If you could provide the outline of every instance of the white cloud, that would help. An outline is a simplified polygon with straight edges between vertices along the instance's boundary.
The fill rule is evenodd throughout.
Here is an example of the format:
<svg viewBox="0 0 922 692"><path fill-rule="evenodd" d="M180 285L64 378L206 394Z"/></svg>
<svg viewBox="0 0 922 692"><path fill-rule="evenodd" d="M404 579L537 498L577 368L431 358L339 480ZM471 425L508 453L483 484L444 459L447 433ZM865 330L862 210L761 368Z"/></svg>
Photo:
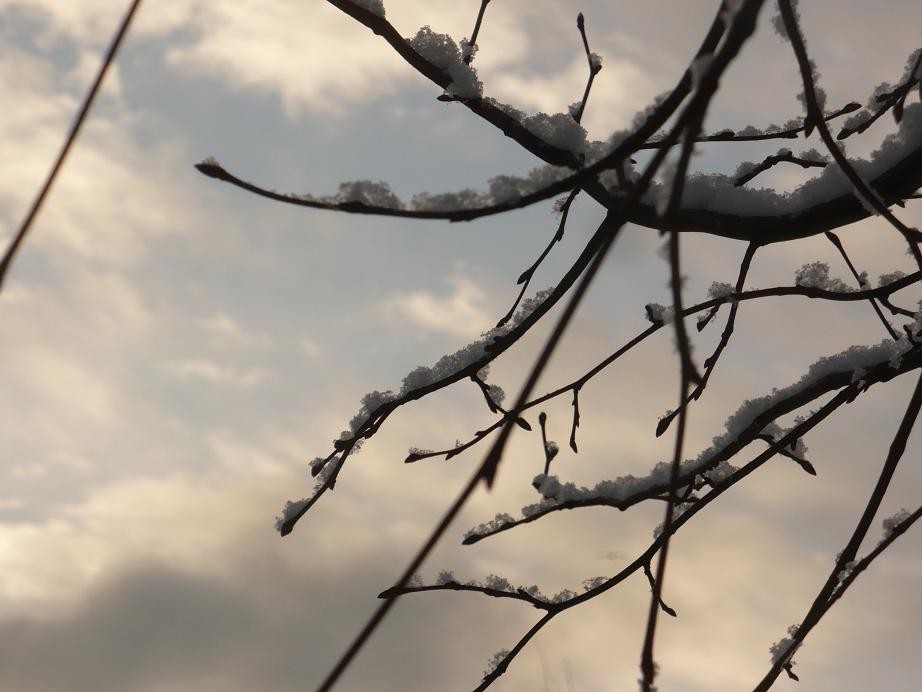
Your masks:
<svg viewBox="0 0 922 692"><path fill-rule="evenodd" d="M323 349L315 340L309 337L303 337L300 343L301 349L310 360L319 360L323 355Z"/></svg>
<svg viewBox="0 0 922 692"><path fill-rule="evenodd" d="M489 314L486 309L488 304L486 293L476 284L466 277L456 276L448 279L454 290L448 295L443 296L424 291L416 291L395 296L384 304L385 314L389 313L394 314L428 331L466 338L474 338L491 327Z"/></svg>
<svg viewBox="0 0 922 692"><path fill-rule="evenodd" d="M181 378L200 380L216 384L226 384L243 387L252 387L264 383L270 375L268 371L258 368L237 369L208 359L201 358L173 361L166 363L164 367L166 371Z"/></svg>

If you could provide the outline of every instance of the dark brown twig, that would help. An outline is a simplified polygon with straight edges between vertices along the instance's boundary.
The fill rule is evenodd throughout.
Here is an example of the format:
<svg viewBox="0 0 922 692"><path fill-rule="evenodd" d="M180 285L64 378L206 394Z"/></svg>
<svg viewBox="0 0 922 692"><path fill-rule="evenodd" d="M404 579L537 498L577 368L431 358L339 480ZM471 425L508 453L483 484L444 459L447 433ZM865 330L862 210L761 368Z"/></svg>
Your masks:
<svg viewBox="0 0 922 692"><path fill-rule="evenodd" d="M591 52L589 46L585 28L584 15L580 12L577 17L577 27L582 39L589 69L589 74L582 98L573 117L576 122L580 123L586 106L592 85L596 75L601 71L602 67L601 61L599 57Z"/></svg>
<svg viewBox="0 0 922 692"><path fill-rule="evenodd" d="M0 261L0 291L9 269L27 235L64 163L67 156L78 135L102 84L109 67L114 61L116 54L142 0L132 0L121 21L112 39L95 78L72 124L57 158L37 195L14 237Z"/></svg>
<svg viewBox="0 0 922 692"><path fill-rule="evenodd" d="M469 52L463 56L463 62L468 65L473 61L474 55L477 45L477 40L487 6L491 0L482 0L471 36L468 42L469 46Z"/></svg>

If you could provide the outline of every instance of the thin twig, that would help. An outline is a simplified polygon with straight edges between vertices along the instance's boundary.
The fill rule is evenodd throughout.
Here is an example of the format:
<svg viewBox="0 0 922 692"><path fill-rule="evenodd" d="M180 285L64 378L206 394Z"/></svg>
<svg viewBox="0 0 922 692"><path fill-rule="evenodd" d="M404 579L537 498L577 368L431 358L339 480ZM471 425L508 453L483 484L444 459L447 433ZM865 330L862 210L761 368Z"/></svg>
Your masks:
<svg viewBox="0 0 922 692"><path fill-rule="evenodd" d="M9 269L34 220L37 216L67 156L79 133L100 88L107 72L114 59L123 39L142 0L132 0L114 35L98 72L72 124L56 160L18 230L0 262L0 291Z"/></svg>

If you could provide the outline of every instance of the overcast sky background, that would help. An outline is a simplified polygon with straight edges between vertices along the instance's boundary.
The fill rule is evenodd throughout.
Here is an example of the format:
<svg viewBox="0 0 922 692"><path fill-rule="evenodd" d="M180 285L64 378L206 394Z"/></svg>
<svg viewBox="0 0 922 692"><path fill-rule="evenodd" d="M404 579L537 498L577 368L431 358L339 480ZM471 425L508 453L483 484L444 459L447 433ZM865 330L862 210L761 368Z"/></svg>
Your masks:
<svg viewBox="0 0 922 692"><path fill-rule="evenodd" d="M325 2L148 0L142 7L95 109L0 296L0 421L0 689L16 692L134 690L141 692L303 690L315 688L481 458L478 448L453 460L403 465L408 446L443 448L491 421L479 391L470 383L401 409L346 467L338 484L284 540L272 528L283 503L310 493L306 461L326 453L370 389L398 388L404 374L464 345L494 324L516 294L515 279L551 237L557 224L549 204L466 225L346 216L279 205L203 177L192 166L211 154L240 176L279 190L329 194L345 179L387 180L400 196L484 186L493 174L523 174L539 162L459 105L437 102L439 90L402 63L380 39ZM768 647L802 618L865 504L913 384L912 375L871 390L806 439L818 478L778 458L704 512L673 541L664 597L680 617L662 620L657 645L660 689L675 692L750 690L769 665ZM711 20L717 1L498 0L488 7L476 63L487 94L531 112L559 112L582 95L586 69L574 16L585 12L591 47L605 59L583 119L592 138L604 138L677 80ZM0 237L10 238L50 166L126 3L109 0L0 0ZM444 567L466 581L495 573L551 593L618 570L649 544L662 507L563 512L469 548L458 545L466 528L537 500L529 482L543 462L538 435L517 432L494 493L478 492L422 572L428 582ZM918 530L900 539L816 629L797 658L802 690L914 690L922 676L922 540ZM342 690L466 690L475 686L494 651L511 647L538 617L533 609L472 594L421 594L402 599L341 683ZM706 447L741 401L794 382L817 357L886 335L867 305L784 298L742 306L733 343L690 417L689 457ZM585 484L647 469L670 454L672 435L653 439L657 418L675 405L675 355L665 335L593 380L581 393L580 454L563 449L555 464L561 478ZM640 573L609 594L556 619L514 663L496 690L634 690L649 588ZM804 2L804 28L831 106L864 100L880 81L897 81L922 32L922 11L914 0ZM628 226L543 382L545 390L576 377L645 327L643 304L668 300L657 232ZM757 35L728 74L707 120L708 130L780 123L800 115L796 62L770 26L767 5ZM387 17L407 36L425 23L458 39L469 35L480 2L387 0ZM831 247L813 238L758 253L749 286L789 285L804 262L828 259L834 276L849 277ZM738 242L689 237L687 298L701 300L712 280L733 281L744 246ZM873 219L842 230L845 245L870 277L910 265L895 232ZM554 284L603 215L590 199L575 204L566 236L532 283L534 291ZM916 429L882 515L917 507L922 497L921 432ZM702 146L695 167L726 172L789 145L798 152L816 142ZM514 394L545 332L539 330L493 367L490 379ZM550 437L566 442L570 399L547 405ZM893 127L888 116L847 152L868 154ZM798 170L778 169L760 183L790 190L807 177ZM699 355L711 351L725 313L696 340ZM898 213L908 224L922 225L922 205L915 201Z"/></svg>

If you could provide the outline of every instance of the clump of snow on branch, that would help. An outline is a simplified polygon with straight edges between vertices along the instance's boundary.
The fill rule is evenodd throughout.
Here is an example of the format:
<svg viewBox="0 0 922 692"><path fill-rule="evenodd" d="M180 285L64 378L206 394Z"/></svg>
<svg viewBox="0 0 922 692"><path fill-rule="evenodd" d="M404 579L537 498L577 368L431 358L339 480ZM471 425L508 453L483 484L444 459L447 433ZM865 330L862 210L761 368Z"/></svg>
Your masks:
<svg viewBox="0 0 922 692"><path fill-rule="evenodd" d="M685 512L694 507L694 503L679 503L675 505L672 519L673 523L679 519ZM660 523L654 528L653 535L655 539L659 539L664 530L664 524Z"/></svg>
<svg viewBox="0 0 922 692"><path fill-rule="evenodd" d="M681 208L705 210L744 217L794 214L853 191L851 183L834 162L825 166L821 173L789 193L779 193L772 189L735 186L737 179L751 172L757 164L743 161L733 175L693 173L685 177ZM408 204L401 201L385 182L364 180L342 183L336 195L317 198L303 194L304 199L329 203L358 202L383 208L446 212L477 208L511 202L559 181L571 173L566 167L540 166L523 176L502 175L489 179L487 191L468 189L445 193L418 193ZM586 142L586 131L570 115L565 113L528 115L512 106L486 97L484 102L506 113L511 118L550 145L584 156L588 165L607 154L628 135L628 131L616 132L606 141ZM919 149L922 144L922 103L906 106L898 132L888 136L870 158L852 160L851 164L863 179L872 180ZM669 175L653 183L643 197L646 204L662 206L669 197ZM604 170L598 178L614 194L621 194L621 184L614 170ZM437 46L446 54L451 53L449 44L433 39L442 35L420 32L430 39L421 43ZM634 117L636 127L661 103L662 96ZM800 154L801 158L812 161L826 161L827 157L813 148ZM749 126L737 132L738 136L761 135L779 127L763 130ZM632 165L625 163L627 181L635 180L638 174ZM801 120L794 119L784 124L784 130L801 127ZM458 64L468 71L472 68L462 62L460 52L452 41ZM870 213L877 213L873 208L866 206Z"/></svg>
<svg viewBox="0 0 922 692"><path fill-rule="evenodd" d="M558 148L575 153L579 153L585 150L587 144L586 131L573 117L570 113L557 113L550 115L542 112L525 118L522 123L531 133L546 143Z"/></svg>
<svg viewBox="0 0 922 692"><path fill-rule="evenodd" d="M445 193L419 193L413 197L407 208L418 211L452 211L478 208L512 201L559 181L568 174L568 169L550 166L542 166L534 169L525 176L516 176L502 175L491 178L488 182L488 188L486 192L470 189Z"/></svg>
<svg viewBox="0 0 922 692"><path fill-rule="evenodd" d="M851 372L853 381L862 377L869 369L882 366L898 368L903 355L914 347L905 335L896 340L886 339L873 346L852 346L844 351L818 359L797 382L784 388L776 388L768 395L747 400L726 420L724 433L713 438L712 445L701 452L696 458L683 460L680 467L680 476L686 480L702 474L713 483L720 482L732 474L735 468L720 458L753 424L758 417L776 405L795 396L826 376L839 373ZM545 513L562 504L603 500L617 504L627 502L650 490L667 487L671 476L671 462L658 462L646 476L627 475L601 481L591 488L577 486L571 482L562 483L557 476L538 474L531 483L542 497L541 501L522 507L521 514L526 518ZM486 536L510 524L508 513L467 532L466 538ZM789 432L770 422L760 431L777 439ZM807 452L801 441L797 441L792 452L801 455ZM919 330L920 319L917 315L912 331Z"/></svg>
<svg viewBox="0 0 922 692"><path fill-rule="evenodd" d="M898 270L893 272L880 275L878 279L878 286L883 287L893 283L905 277L907 275L903 272Z"/></svg>
<svg viewBox="0 0 922 692"><path fill-rule="evenodd" d="M747 176L759 166L756 162L748 161L742 161L737 167L733 175L734 178L743 178Z"/></svg>
<svg viewBox="0 0 922 692"><path fill-rule="evenodd" d="M762 434L768 436L776 443L790 432L791 428L783 428L773 421L763 429ZM806 456L808 449L802 438L797 438L790 444L786 446L786 450L795 456L802 459ZM798 417L795 421L795 426L803 422L803 418Z"/></svg>
<svg viewBox="0 0 922 692"><path fill-rule="evenodd" d="M288 500L276 520L275 525L277 530L281 531L284 525L302 512L322 490L333 475L337 474L342 464L341 458L335 456L328 460L318 457L310 464L312 472L316 477L314 488L314 495L310 498L305 498L295 501Z"/></svg>
<svg viewBox="0 0 922 692"><path fill-rule="evenodd" d="M779 9L776 2L775 11L771 19L773 27L776 33L784 39L789 40L787 29ZM798 5L799 0L791 0L791 6L796 20L799 25L800 22L800 14Z"/></svg>
<svg viewBox="0 0 922 692"><path fill-rule="evenodd" d="M672 322L674 318L674 308L671 306L668 307L658 303L649 303L645 305L645 311L647 319L654 324L659 325L667 324Z"/></svg>
<svg viewBox="0 0 922 692"><path fill-rule="evenodd" d="M795 285L837 292L853 292L860 289L853 288L840 279L829 277L829 264L822 262L811 262L803 265L795 274ZM867 272L862 272L860 276L861 289L869 287Z"/></svg>
<svg viewBox="0 0 922 692"><path fill-rule="evenodd" d="M482 676L485 678L492 674L502 662L510 653L510 651L506 649L502 649L492 655Z"/></svg>
<svg viewBox="0 0 922 692"><path fill-rule="evenodd" d="M840 584L849 578L857 565L857 561L853 560L844 564L836 575L836 578ZM836 562L837 564L841 556L841 553L836 556Z"/></svg>
<svg viewBox="0 0 922 692"><path fill-rule="evenodd" d="M481 524L467 531L464 535L464 539L471 537L495 533L516 522L513 516L507 513L498 513L495 518L487 522Z"/></svg>
<svg viewBox="0 0 922 692"><path fill-rule="evenodd" d="M793 650L789 650L793 643L793 638L798 633L799 625L792 625L787 630L788 636L783 638L779 641L774 643L770 646L769 650L773 663L782 662L787 666L794 666L793 656L796 651L802 644L798 644Z"/></svg>
<svg viewBox="0 0 922 692"><path fill-rule="evenodd" d="M734 293L734 286L729 283L713 281L709 288L707 294L710 299L721 299Z"/></svg>
<svg viewBox="0 0 922 692"><path fill-rule="evenodd" d="M559 604L576 597L578 594L568 589L563 589L552 596L548 597L535 585L527 586L515 586L506 578L492 573L482 580L475 579L465 582L458 580L452 571L443 569L439 571L434 586L465 586L512 594L524 594L537 601L547 604ZM593 580L586 580L593 583L601 583L606 580L602 576ZM424 581L420 580L412 585L414 587L425 587ZM584 586L588 591L590 587L585 587L585 581Z"/></svg>
<svg viewBox="0 0 922 692"><path fill-rule="evenodd" d="M401 204L400 200L393 192L388 183L381 181L359 180L341 183L337 193L330 201L334 203L360 202L367 205L390 208L399 208Z"/></svg>
<svg viewBox="0 0 922 692"><path fill-rule="evenodd" d="M427 24L419 29L416 35L412 38L407 40L408 45L425 59L446 73L453 80L446 88L446 93L450 96L461 98L478 98L482 96L483 85L477 77L476 71L468 64L464 63L462 53L458 46L450 36L433 32Z"/></svg>
<svg viewBox="0 0 922 692"><path fill-rule="evenodd" d="M893 515L884 519L882 523L883 527L883 539L889 538L894 532L897 526L908 519L911 513L905 509L902 509Z"/></svg>
<svg viewBox="0 0 922 692"><path fill-rule="evenodd" d="M732 476L738 469L737 467L724 460L721 461L715 466L703 474L711 484L716 484L721 483Z"/></svg>
<svg viewBox="0 0 922 692"><path fill-rule="evenodd" d="M794 214L852 192L851 183L836 163L829 163L819 174L790 193L779 193L771 189L742 187L735 187L736 176L696 173L688 175L683 189L682 208L704 210L744 217ZM879 148L867 159L854 159L849 162L864 180L872 180L890 169L922 147L922 104L915 103L906 107L898 132L886 137ZM643 198L646 203L654 205L661 195L662 183L653 183Z"/></svg>
<svg viewBox="0 0 922 692"><path fill-rule="evenodd" d="M798 155L799 158L810 161L819 162L827 162L829 159L828 155L824 154L814 147L807 150L801 151Z"/></svg>
<svg viewBox="0 0 922 692"><path fill-rule="evenodd" d="M471 44L468 38L463 38L460 42L460 47L462 60L467 61L469 64L474 58L478 50L477 44Z"/></svg>
<svg viewBox="0 0 922 692"><path fill-rule="evenodd" d="M486 355L486 347L496 339L504 336L518 327L552 294L554 288L549 288L537 293L534 297L523 300L515 315L501 327L494 328L482 334L481 338L451 354L444 356L432 367L420 366L409 373L404 379L400 394L405 395L413 390L425 387L457 373Z"/></svg>
<svg viewBox="0 0 922 692"><path fill-rule="evenodd" d="M866 110L860 110L846 118L842 123L842 130L851 132L858 130L866 124L872 117L871 113Z"/></svg>
<svg viewBox="0 0 922 692"><path fill-rule="evenodd" d="M590 591L598 588L604 584L608 579L607 577L600 576L584 580L582 584L584 591Z"/></svg>

